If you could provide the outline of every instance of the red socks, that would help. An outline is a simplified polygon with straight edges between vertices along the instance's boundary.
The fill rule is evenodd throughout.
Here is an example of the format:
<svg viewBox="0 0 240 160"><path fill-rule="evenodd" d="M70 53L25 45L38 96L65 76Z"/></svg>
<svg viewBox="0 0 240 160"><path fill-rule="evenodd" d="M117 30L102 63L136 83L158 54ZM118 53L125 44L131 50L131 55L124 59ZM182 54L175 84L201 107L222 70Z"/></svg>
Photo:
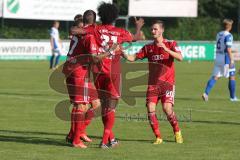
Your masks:
<svg viewBox="0 0 240 160"><path fill-rule="evenodd" d="M114 135L112 131L113 125L114 127L115 117L115 109L105 108L104 108L102 113L103 115L102 114L102 119L104 126L104 131L102 141L103 144L107 144L109 141L110 140L114 139Z"/></svg>
<svg viewBox="0 0 240 160"><path fill-rule="evenodd" d="M80 138L81 132L84 126L84 123L85 115L83 111L79 109L77 109L75 110L74 121L75 129L74 131L73 144L76 144L80 143Z"/></svg>
<svg viewBox="0 0 240 160"><path fill-rule="evenodd" d="M179 132L180 131L177 118L174 112L171 112L173 113L169 116L167 116L167 118L173 128L173 132L176 133L174 132Z"/></svg>
<svg viewBox="0 0 240 160"><path fill-rule="evenodd" d="M73 139L73 135L75 130L74 119L74 117L76 109L75 107L72 108L71 117L71 126L68 136L69 139Z"/></svg>
<svg viewBox="0 0 240 160"><path fill-rule="evenodd" d="M148 115L149 122L154 133L156 137L157 138L161 138L161 133L160 133L158 120L155 112L149 112Z"/></svg>

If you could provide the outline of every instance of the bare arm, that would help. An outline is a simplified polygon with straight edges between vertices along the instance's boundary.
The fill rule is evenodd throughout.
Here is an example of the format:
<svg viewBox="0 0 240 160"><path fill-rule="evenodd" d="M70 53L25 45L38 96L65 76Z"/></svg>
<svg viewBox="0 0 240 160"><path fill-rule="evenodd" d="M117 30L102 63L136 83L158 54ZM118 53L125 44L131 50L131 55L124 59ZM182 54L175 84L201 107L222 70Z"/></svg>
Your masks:
<svg viewBox="0 0 240 160"><path fill-rule="evenodd" d="M136 61L136 54L130 54L132 55L128 54L127 54L123 52L123 57L129 61L132 62Z"/></svg>
<svg viewBox="0 0 240 160"><path fill-rule="evenodd" d="M70 33L73 35L82 35L87 33L83 28L75 26L74 26L70 28Z"/></svg>
<svg viewBox="0 0 240 160"><path fill-rule="evenodd" d="M141 40L142 39L141 28L143 27L144 23L144 19L142 18L141 17L138 21L136 17L134 17L135 19L135 31L136 29L135 33L136 32L133 36L133 41Z"/></svg>
<svg viewBox="0 0 240 160"><path fill-rule="evenodd" d="M101 60L111 55L111 53L109 52L103 52L105 53L101 53L97 55L95 54L91 54L93 60L93 64L94 62L95 64L101 62L99 61L103 61Z"/></svg>
<svg viewBox="0 0 240 160"><path fill-rule="evenodd" d="M54 40L52 36L51 35L50 42L51 48L53 51L54 47Z"/></svg>
<svg viewBox="0 0 240 160"><path fill-rule="evenodd" d="M227 48L227 52L229 56L230 60L230 65L231 67L234 63L234 60L233 53L231 48Z"/></svg>
<svg viewBox="0 0 240 160"><path fill-rule="evenodd" d="M114 51L116 56L116 53L121 53L121 49L119 45L117 44L113 44L113 45L108 51L100 53L101 54L91 54L93 59L93 63L98 63L103 59L112 55L112 54Z"/></svg>

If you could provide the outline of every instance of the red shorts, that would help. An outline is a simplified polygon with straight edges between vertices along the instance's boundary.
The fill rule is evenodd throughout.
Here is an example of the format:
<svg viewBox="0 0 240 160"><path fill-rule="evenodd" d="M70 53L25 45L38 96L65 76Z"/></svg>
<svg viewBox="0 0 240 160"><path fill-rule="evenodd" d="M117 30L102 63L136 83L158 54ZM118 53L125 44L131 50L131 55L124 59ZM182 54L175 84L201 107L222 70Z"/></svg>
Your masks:
<svg viewBox="0 0 240 160"><path fill-rule="evenodd" d="M90 103L94 100L98 99L98 96L97 91L93 84L90 82L88 78L82 77L70 76L66 78L67 87L69 95L69 96L71 103L76 104L86 104Z"/></svg>
<svg viewBox="0 0 240 160"><path fill-rule="evenodd" d="M159 99L160 99L162 104L165 103L172 103L170 104L174 105L175 86L176 85L172 85L168 83L163 83L160 85L148 85L147 93L147 97L146 99L147 103L152 102L156 104L158 103Z"/></svg>
<svg viewBox="0 0 240 160"><path fill-rule="evenodd" d="M95 85L98 91L99 97L102 98L106 98L104 97L115 99L119 99L121 95L121 74L109 74L111 75L103 74L99 74L95 73L94 76Z"/></svg>

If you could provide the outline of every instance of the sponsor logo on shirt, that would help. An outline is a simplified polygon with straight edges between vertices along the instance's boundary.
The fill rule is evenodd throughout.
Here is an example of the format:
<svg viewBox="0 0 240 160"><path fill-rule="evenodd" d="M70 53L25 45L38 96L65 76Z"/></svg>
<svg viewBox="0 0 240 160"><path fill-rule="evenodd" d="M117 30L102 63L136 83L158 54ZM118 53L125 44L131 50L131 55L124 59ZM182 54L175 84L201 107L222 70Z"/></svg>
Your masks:
<svg viewBox="0 0 240 160"><path fill-rule="evenodd" d="M162 54L158 55L153 55L152 58L153 61L163 60L164 59L164 55Z"/></svg>

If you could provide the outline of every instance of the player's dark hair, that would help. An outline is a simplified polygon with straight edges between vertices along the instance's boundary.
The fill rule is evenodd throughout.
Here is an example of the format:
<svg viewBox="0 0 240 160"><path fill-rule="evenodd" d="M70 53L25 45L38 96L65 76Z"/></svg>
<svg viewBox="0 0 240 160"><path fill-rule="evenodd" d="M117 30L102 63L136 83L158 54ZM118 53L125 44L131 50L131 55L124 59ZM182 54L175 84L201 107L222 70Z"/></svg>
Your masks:
<svg viewBox="0 0 240 160"><path fill-rule="evenodd" d="M78 21L79 19L83 19L83 16L81 14L77 14L76 16L75 14L74 21Z"/></svg>
<svg viewBox="0 0 240 160"><path fill-rule="evenodd" d="M104 24L112 24L118 17L119 11L118 7L114 4L102 2L98 7L97 10L98 10L98 14L103 25Z"/></svg>
<svg viewBox="0 0 240 160"><path fill-rule="evenodd" d="M76 19L78 20L74 21L73 26L79 26L81 22L82 23L83 23L83 19Z"/></svg>
<svg viewBox="0 0 240 160"><path fill-rule="evenodd" d="M157 24L159 24L164 30L165 26L165 25L163 21L161 20L157 20L153 21L152 25Z"/></svg>
<svg viewBox="0 0 240 160"><path fill-rule="evenodd" d="M92 10L86 10L83 15L83 23L86 24L92 24L96 22L96 13Z"/></svg>

